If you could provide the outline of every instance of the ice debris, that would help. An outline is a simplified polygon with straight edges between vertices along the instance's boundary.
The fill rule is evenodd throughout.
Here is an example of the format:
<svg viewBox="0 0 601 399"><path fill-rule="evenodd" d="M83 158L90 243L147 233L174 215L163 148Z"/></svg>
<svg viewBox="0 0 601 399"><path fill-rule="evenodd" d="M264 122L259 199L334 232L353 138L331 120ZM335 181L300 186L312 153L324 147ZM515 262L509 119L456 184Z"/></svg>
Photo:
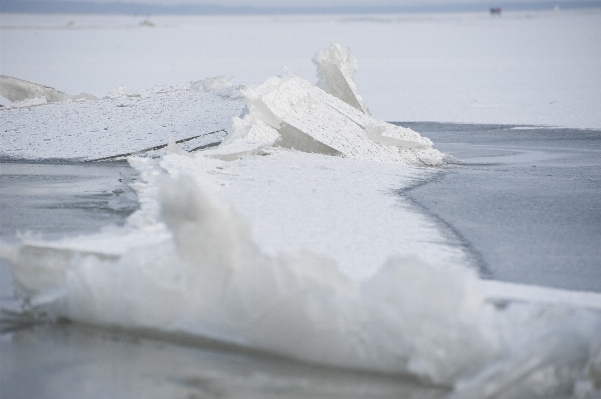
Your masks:
<svg viewBox="0 0 601 399"><path fill-rule="evenodd" d="M108 96L110 98L114 98L114 99L122 97L126 95L127 89L125 86L121 85L120 85L115 88L109 91Z"/></svg>
<svg viewBox="0 0 601 399"><path fill-rule="evenodd" d="M282 76L270 78L261 87L241 89L249 112L243 117L236 117L224 144L210 152L189 156L171 138L167 155L161 162L147 158L130 158L131 164L139 171L141 180L131 186L136 190L141 206L119 233L86 239L75 248L66 244L24 241L17 248L0 248L0 255L11 262L20 295L33 307L57 319L63 317L87 323L198 335L316 363L392 373L411 374L431 382L454 388L453 398L598 397L601 390L601 314L581 306L538 304L534 301L507 301L501 306L489 301L475 272L458 265L432 265L414 258L392 256L371 278L356 282L340 272L332 260L306 252L266 254L257 243L250 227L236 211L202 191L201 186L214 194L222 187L215 178L227 163L213 157L234 157L241 153L258 153L277 146L362 160L436 164L443 156L431 148L431 142L414 132L375 119L342 99L349 93L335 91L337 74L322 73L325 91L285 70ZM241 101L226 101L222 96L208 95L205 90L229 90L228 82L220 79L193 84L178 91L158 88L147 97L134 97L96 102L107 107L70 105L63 108L91 122L104 112L122 113L121 125L137 116L136 127L155 114L165 118L165 108L175 113L173 124L182 123L182 104L191 103L184 116L223 109L225 114L242 110ZM319 62L336 66L351 89L354 59L334 46L333 54L343 60L337 64L324 55ZM262 206L277 207L286 197L260 197L262 186L255 192ZM56 114L16 111L11 115L30 114L56 120ZM366 217L359 206L348 217ZM344 167L331 171L344 176ZM186 118L189 124L206 122ZM231 174L232 181L245 177Z"/></svg>
<svg viewBox="0 0 601 399"><path fill-rule="evenodd" d="M109 92L108 96L92 105L61 104L59 108L48 110L37 109L31 115L15 114L3 120L0 127L7 133L1 151L11 157L105 159L136 152L154 153L148 150L163 144L171 134L178 141L197 136L197 132L229 129L229 134L220 147L210 150L210 154L227 159L266 151L273 146L356 159L424 165L441 165L445 156L432 147L432 142L409 129L372 119L357 92L353 77L356 67L356 61L349 48L344 52L339 44L333 43L329 48L316 54L314 60L319 74L318 87L284 69L280 77L271 77L258 87L242 87L231 83L231 78L220 76L190 82L181 86L155 86L130 95L122 85ZM71 96L52 88L2 75L0 82L0 93L14 103L7 108L28 107L54 102L68 102L94 98L86 95ZM132 119L137 117L148 118L140 115L140 111L152 114L151 126L131 125ZM191 102L198 103L198 114L209 115L201 117L203 123L188 123L200 118L182 114L190 109ZM214 140L210 142L187 143L185 150L204 149L219 142ZM64 144L65 136L54 137L55 133L71 129L77 135L71 136L72 146ZM243 99L248 111L243 118L240 110ZM76 143L80 138L85 142L83 146ZM26 136L29 144L21 145ZM117 134L118 140L107 140ZM154 104L163 108L159 113ZM111 141L104 149L104 141Z"/></svg>
<svg viewBox="0 0 601 399"><path fill-rule="evenodd" d="M412 130L374 119L368 114L301 78L284 68L280 76L267 79L263 84L257 87L241 88L249 113L243 120L235 118L230 134L236 140L227 140L211 153L216 156L248 153L272 145L307 152L335 155L362 160L390 162L402 162L412 164L439 165L443 163L444 155L432 148L432 142ZM323 74L322 80L325 84L339 78L330 74ZM354 87L351 74L343 78L348 87ZM348 50L345 59L354 59ZM257 135L259 131L270 133ZM333 82L331 87L338 87Z"/></svg>

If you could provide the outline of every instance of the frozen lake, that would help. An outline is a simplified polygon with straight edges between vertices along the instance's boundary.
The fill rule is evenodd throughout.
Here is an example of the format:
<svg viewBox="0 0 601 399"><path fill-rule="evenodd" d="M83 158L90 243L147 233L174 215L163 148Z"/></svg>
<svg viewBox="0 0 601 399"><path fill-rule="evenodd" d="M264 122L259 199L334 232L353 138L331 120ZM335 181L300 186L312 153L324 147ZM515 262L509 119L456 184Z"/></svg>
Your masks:
<svg viewBox="0 0 601 399"><path fill-rule="evenodd" d="M75 97L2 76L3 94L25 87L26 100L1 98L0 123L0 248L1 359L0 386L11 397L276 397L413 397L418 398L593 397L599 393L601 310L601 179L601 75L601 13L598 9L565 12L507 13L500 18L481 13L344 16L171 16L1 15L0 74L49 85L70 94L86 92L98 97L123 84L107 98ZM353 81L354 57L335 44L309 59L332 40L352 48L360 67ZM142 153L155 156L124 161L82 162ZM382 120L401 121L412 130L387 124ZM11 267L22 295L15 298ZM195 80L218 75L234 76L233 84L222 78ZM59 93L63 101L43 105Z"/></svg>
<svg viewBox="0 0 601 399"><path fill-rule="evenodd" d="M317 50L334 41L351 48L358 60L357 87L375 117L391 121L429 121L471 123L494 123L601 128L601 77L598 71L601 60L601 11L589 10L506 13L500 18L484 13L414 14L351 16L150 16L154 28L139 24L147 18L139 16L33 15L3 14L0 20L0 73L54 87L70 94L86 92L100 97L122 84L132 93L159 84L182 84L191 80L220 75L233 76L235 83L258 85L270 76L278 74L282 64L310 82L315 81L315 70L310 60Z"/></svg>

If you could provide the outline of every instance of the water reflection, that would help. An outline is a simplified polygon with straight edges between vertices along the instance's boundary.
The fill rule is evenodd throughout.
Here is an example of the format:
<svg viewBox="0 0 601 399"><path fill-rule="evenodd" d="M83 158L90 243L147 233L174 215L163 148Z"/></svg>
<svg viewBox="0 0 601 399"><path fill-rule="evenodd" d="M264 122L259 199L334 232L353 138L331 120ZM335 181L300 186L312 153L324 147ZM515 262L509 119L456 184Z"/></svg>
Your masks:
<svg viewBox="0 0 601 399"><path fill-rule="evenodd" d="M254 353L246 353L232 349L152 338L144 335L65 324L42 324L31 326L31 324L3 333L0 339L0 378L3 397L20 398L293 398L439 398L449 393L439 388L425 386L407 378L338 370L303 364Z"/></svg>

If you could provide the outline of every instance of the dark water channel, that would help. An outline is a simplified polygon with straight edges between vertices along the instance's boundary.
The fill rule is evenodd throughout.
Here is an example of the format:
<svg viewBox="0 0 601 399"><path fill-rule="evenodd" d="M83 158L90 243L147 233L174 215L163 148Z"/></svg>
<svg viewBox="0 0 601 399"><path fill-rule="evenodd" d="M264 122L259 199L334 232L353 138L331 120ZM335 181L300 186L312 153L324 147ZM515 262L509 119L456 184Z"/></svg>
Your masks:
<svg viewBox="0 0 601 399"><path fill-rule="evenodd" d="M499 280L579 290L601 291L601 131L500 125L474 125L431 123L401 123L432 139L436 148L463 161L454 168L447 168L433 181L415 187L405 193L442 224L457 234L473 253L487 277Z"/></svg>

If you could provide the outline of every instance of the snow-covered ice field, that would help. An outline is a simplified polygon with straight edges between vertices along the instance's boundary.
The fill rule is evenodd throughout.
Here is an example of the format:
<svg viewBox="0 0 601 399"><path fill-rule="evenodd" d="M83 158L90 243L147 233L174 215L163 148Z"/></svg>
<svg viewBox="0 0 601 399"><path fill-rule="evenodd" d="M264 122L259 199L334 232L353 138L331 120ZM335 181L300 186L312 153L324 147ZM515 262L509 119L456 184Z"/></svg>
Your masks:
<svg viewBox="0 0 601 399"><path fill-rule="evenodd" d="M125 85L131 93L159 84L183 84L188 81L219 75L233 76L236 83L257 85L278 72L283 63L301 77L313 81L316 74L310 60L316 50L335 40L351 48L361 63L355 81L376 118L392 121L440 121L444 122L530 124L590 128L601 128L601 75L601 10L592 10L506 13L499 19L486 14L467 14L336 16L213 16L149 16L155 27L139 26L146 17L63 15L0 15L0 73L54 87L70 94L85 92L101 97L119 85Z"/></svg>
<svg viewBox="0 0 601 399"><path fill-rule="evenodd" d="M477 14L373 16L197 17L140 17L1 15L0 80L3 107L0 111L0 180L2 321L0 387L14 397L73 397L106 395L128 397L299 397L596 398L601 394L601 294L552 287L599 290L595 268L599 183L601 11L510 13L500 18ZM349 46L360 61L356 76L354 56L335 44L323 50L332 39ZM570 269L555 271L547 264L564 256ZM408 128L383 121L412 121Z"/></svg>

